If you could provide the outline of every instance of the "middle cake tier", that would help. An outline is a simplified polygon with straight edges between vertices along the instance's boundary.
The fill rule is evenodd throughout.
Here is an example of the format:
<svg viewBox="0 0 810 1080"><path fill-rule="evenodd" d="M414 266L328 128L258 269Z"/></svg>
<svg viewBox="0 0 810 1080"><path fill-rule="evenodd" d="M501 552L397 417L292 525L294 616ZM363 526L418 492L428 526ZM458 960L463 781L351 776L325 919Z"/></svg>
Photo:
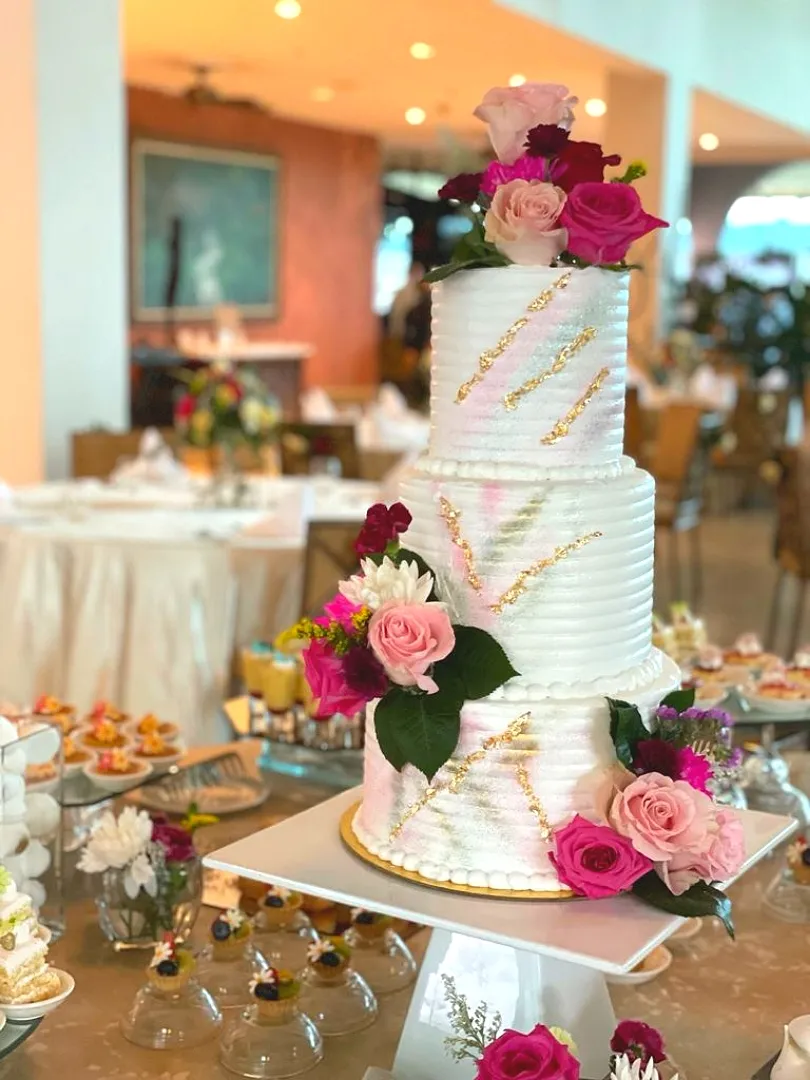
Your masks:
<svg viewBox="0 0 810 1080"><path fill-rule="evenodd" d="M485 628L501 645L520 674L492 697L513 700L547 694L572 698L610 692L619 684L629 691L660 675L660 655L651 651L654 527L654 484L652 478L625 457L616 476L598 479L471 480L432 473L430 461L417 468L401 487L401 498L414 517L404 545L420 554L436 574L439 592L455 622Z"/></svg>

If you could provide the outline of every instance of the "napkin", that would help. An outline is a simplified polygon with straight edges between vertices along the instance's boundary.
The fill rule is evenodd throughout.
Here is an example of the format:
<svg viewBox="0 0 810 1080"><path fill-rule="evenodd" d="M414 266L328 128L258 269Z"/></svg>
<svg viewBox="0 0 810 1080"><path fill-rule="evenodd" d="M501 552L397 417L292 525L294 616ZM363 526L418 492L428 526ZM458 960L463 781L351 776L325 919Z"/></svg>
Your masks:
<svg viewBox="0 0 810 1080"><path fill-rule="evenodd" d="M138 454L136 458L119 462L110 475L110 484L123 484L137 482L178 485L187 483L189 475L187 471L175 458L159 431L154 428L148 428L143 432L139 445Z"/></svg>
<svg viewBox="0 0 810 1080"><path fill-rule="evenodd" d="M323 388L313 388L300 395L300 407L302 419L305 423L334 423L338 416L338 411L334 403Z"/></svg>

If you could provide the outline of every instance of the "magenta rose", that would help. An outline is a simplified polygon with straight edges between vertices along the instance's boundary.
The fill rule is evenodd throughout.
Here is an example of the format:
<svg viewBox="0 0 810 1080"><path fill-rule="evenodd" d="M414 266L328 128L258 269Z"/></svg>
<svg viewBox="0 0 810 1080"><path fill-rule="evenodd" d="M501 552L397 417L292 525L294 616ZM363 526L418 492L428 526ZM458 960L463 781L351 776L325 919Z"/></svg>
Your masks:
<svg viewBox="0 0 810 1080"><path fill-rule="evenodd" d="M711 882L727 880L737 874L744 860L745 850L743 827L738 815L730 810L717 808L715 812L715 819L706 844L697 851L688 850L677 854L669 861L656 866L656 871L674 895L680 895L699 881Z"/></svg>
<svg viewBox="0 0 810 1080"><path fill-rule="evenodd" d="M611 1039L610 1048L617 1055L625 1054L631 1062L639 1059L645 1068L649 1059L656 1063L665 1061L664 1041L661 1035L656 1029L641 1021L631 1020L623 1020L618 1025Z"/></svg>
<svg viewBox="0 0 810 1080"><path fill-rule="evenodd" d="M152 841L159 844L164 848L166 860L170 862L189 862L197 856L191 833L179 826L170 824L164 820L156 819L153 824L152 835Z"/></svg>
<svg viewBox="0 0 810 1080"><path fill-rule="evenodd" d="M485 237L513 262L523 265L550 265L566 246L566 231L559 225L561 212L565 202L565 194L553 185L542 181L530 181L516 179L497 188L484 219Z"/></svg>
<svg viewBox="0 0 810 1080"><path fill-rule="evenodd" d="M550 1030L542 1025L538 1025L527 1034L508 1029L486 1047L477 1065L476 1080L580 1080L580 1065L567 1046L554 1037Z"/></svg>
<svg viewBox="0 0 810 1080"><path fill-rule="evenodd" d="M343 665L343 661L326 642L315 638L303 652L304 673L313 695L317 702L316 719L327 719L338 713L350 716L362 710L374 695L370 697L348 685Z"/></svg>
<svg viewBox="0 0 810 1080"><path fill-rule="evenodd" d="M622 791L616 794L609 811L609 821L616 831L630 840L637 851L656 863L667 862L676 856L688 851L696 853L705 852L710 842L710 830L714 822L714 808L710 798L692 787L685 781L672 779L661 774L653 772L638 777Z"/></svg>
<svg viewBox="0 0 810 1080"><path fill-rule="evenodd" d="M368 643L390 679L401 686L416 686L430 693L438 692L438 686L428 673L432 665L448 656L455 644L455 635L448 615L443 605L438 603L402 604L394 600L382 605L374 614L369 622Z"/></svg>
<svg viewBox="0 0 810 1080"><path fill-rule="evenodd" d="M554 833L555 851L549 855L561 882L580 895L593 899L609 897L630 889L635 882L653 868L652 862L637 852L630 841L607 826L593 824L577 814L571 822Z"/></svg>
<svg viewBox="0 0 810 1080"><path fill-rule="evenodd" d="M573 119L572 107L577 104L577 98L570 95L566 86L555 84L544 84L527 82L518 87L494 88L486 93L481 103L474 111L474 115L488 124L490 140L497 156L502 161L510 165L521 155L529 131L539 125L548 124L570 129Z"/></svg>
<svg viewBox="0 0 810 1080"><path fill-rule="evenodd" d="M588 182L602 182L605 166L617 166L622 162L619 155L604 155L602 148L599 144L590 142L569 140L561 149L559 155L551 164L551 174L549 178L566 192L570 192L577 185Z"/></svg>
<svg viewBox="0 0 810 1080"><path fill-rule="evenodd" d="M631 185L623 183L587 182L579 184L570 191L559 221L568 231L567 249L569 253L593 264L612 264L623 260L631 244L654 229L668 227L668 223L643 211L638 193Z"/></svg>
<svg viewBox="0 0 810 1080"><path fill-rule="evenodd" d="M374 504L367 512L365 522L355 542L355 550L359 555L383 553L390 542L398 541L400 535L407 530L412 520L411 514L402 503L398 502L389 507L382 503Z"/></svg>

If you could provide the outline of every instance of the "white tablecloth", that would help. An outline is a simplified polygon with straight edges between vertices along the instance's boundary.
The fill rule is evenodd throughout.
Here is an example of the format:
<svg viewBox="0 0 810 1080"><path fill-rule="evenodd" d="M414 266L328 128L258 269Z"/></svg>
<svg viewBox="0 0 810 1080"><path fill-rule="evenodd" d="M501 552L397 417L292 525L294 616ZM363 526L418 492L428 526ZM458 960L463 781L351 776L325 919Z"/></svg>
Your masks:
<svg viewBox="0 0 810 1080"><path fill-rule="evenodd" d="M152 711L179 724L190 745L218 741L227 733L219 708L227 689L234 648L260 637L269 638L298 618L306 522L315 519L362 520L366 507L378 497L375 485L351 481L284 478L260 481L250 497L264 505L250 509L189 509L189 493L180 491L173 510L166 491L150 502L148 491L117 492L97 484L49 485L16 493L14 507L0 511L0 609L4 623L0 639L0 699L23 703L42 693L53 693L86 711L97 698L108 698L132 713Z"/></svg>

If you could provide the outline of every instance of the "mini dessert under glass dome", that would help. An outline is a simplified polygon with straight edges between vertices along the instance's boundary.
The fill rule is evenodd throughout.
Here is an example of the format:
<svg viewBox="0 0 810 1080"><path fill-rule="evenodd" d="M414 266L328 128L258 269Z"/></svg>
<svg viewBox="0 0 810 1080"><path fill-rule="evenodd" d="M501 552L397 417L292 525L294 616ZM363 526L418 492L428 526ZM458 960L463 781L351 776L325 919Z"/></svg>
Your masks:
<svg viewBox="0 0 810 1080"><path fill-rule="evenodd" d="M308 950L309 964L303 976L302 1006L315 1023L324 1037L343 1035L363 1030L376 1020L378 1009L376 998L365 979L351 967L352 948L341 938L324 937L311 944Z"/></svg>
<svg viewBox="0 0 810 1080"><path fill-rule="evenodd" d="M344 933L344 939L352 951L352 965L377 995L392 993L407 987L413 982L416 974L416 965L409 949L393 928L392 917L355 907L352 911L352 926Z"/></svg>
<svg viewBox="0 0 810 1080"><path fill-rule="evenodd" d="M219 914L210 925L208 945L199 953L199 980L213 995L222 1010L240 1008L250 1003L249 983L269 966L264 956L252 941L252 927L246 915L239 909L233 908Z"/></svg>
<svg viewBox="0 0 810 1080"><path fill-rule="evenodd" d="M271 965L298 972L303 971L307 964L307 947L318 938L309 919L302 909L303 897L301 893L279 886L270 886L265 894L253 919L253 923L258 945L264 957Z"/></svg>

